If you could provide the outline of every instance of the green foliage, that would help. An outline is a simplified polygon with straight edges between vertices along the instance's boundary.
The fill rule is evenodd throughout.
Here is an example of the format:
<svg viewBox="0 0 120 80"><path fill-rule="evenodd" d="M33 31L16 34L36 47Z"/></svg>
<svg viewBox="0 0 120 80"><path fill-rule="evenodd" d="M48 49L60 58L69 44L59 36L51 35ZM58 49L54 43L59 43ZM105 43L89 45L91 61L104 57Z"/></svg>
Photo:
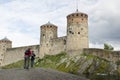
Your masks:
<svg viewBox="0 0 120 80"><path fill-rule="evenodd" d="M114 50L114 48L110 45L106 43L104 45L104 49L107 50Z"/></svg>
<svg viewBox="0 0 120 80"><path fill-rule="evenodd" d="M23 68L23 60L21 60L19 61L15 63L13 63L2 67L0 68L5 69L18 68Z"/></svg>
<svg viewBox="0 0 120 80"><path fill-rule="evenodd" d="M56 69L57 63L59 63L60 60L66 56L66 53L64 52L59 53L61 54L53 55L45 55L45 57L41 59L39 59L35 62L35 66L38 67L51 68Z"/></svg>

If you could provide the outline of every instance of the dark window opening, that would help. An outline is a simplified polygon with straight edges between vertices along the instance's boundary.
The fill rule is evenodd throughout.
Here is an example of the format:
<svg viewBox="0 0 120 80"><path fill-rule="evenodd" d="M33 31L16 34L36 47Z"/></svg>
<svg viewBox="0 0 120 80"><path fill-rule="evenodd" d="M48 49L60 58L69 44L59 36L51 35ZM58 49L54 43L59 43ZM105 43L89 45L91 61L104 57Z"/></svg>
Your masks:
<svg viewBox="0 0 120 80"><path fill-rule="evenodd" d="M45 36L45 34L42 35Z"/></svg>
<svg viewBox="0 0 120 80"><path fill-rule="evenodd" d="M66 45L66 40L64 40L64 45Z"/></svg>
<svg viewBox="0 0 120 80"><path fill-rule="evenodd" d="M83 16L83 14L80 15Z"/></svg>
<svg viewBox="0 0 120 80"><path fill-rule="evenodd" d="M75 15L78 16L78 14Z"/></svg>
<svg viewBox="0 0 120 80"><path fill-rule="evenodd" d="M70 31L69 32L69 33L74 34L74 32Z"/></svg>
<svg viewBox="0 0 120 80"><path fill-rule="evenodd" d="M80 32L77 33L80 34Z"/></svg>
<svg viewBox="0 0 120 80"><path fill-rule="evenodd" d="M69 33L72 33L72 31L69 31Z"/></svg>
<svg viewBox="0 0 120 80"><path fill-rule="evenodd" d="M87 15L84 16L87 17Z"/></svg>

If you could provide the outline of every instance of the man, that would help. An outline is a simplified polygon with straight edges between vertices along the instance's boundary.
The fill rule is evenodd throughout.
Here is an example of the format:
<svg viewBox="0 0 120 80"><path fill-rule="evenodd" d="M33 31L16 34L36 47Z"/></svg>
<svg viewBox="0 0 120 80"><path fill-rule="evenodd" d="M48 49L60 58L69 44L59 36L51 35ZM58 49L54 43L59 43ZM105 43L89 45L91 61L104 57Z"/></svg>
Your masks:
<svg viewBox="0 0 120 80"><path fill-rule="evenodd" d="M30 62L29 64L30 60L30 57L32 53L31 48L29 48L25 51L24 58L24 69L29 69L29 66Z"/></svg>

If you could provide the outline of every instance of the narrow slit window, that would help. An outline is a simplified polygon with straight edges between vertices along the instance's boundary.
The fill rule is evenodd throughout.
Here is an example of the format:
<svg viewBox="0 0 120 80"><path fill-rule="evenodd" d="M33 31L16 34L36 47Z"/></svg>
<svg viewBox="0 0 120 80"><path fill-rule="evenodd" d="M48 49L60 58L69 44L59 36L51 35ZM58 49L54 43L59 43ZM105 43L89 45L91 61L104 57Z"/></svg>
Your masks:
<svg viewBox="0 0 120 80"><path fill-rule="evenodd" d="M42 35L45 36L45 34Z"/></svg>

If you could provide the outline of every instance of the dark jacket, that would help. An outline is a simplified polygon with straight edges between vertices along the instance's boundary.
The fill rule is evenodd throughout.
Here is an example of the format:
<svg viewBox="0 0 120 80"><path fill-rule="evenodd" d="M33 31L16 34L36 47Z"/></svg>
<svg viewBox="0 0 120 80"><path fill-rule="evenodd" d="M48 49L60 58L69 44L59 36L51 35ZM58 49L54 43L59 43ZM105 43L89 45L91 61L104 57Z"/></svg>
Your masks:
<svg viewBox="0 0 120 80"><path fill-rule="evenodd" d="M33 53L31 55L31 60L34 60L36 55Z"/></svg>

